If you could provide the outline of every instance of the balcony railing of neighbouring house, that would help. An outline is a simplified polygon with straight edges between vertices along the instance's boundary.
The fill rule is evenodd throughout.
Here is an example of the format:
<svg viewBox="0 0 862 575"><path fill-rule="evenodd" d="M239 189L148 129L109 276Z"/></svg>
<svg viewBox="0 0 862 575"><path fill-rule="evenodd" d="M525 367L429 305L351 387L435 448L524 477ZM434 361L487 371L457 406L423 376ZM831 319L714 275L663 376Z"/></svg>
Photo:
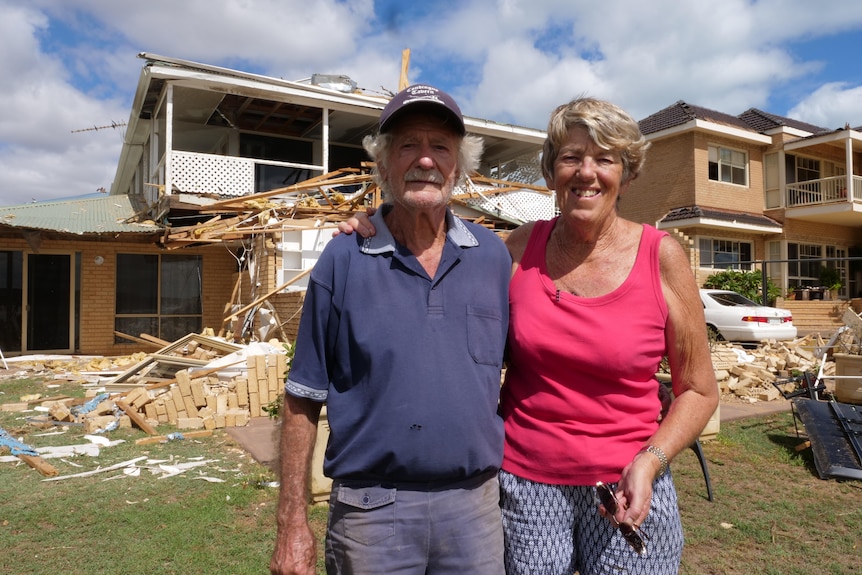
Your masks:
<svg viewBox="0 0 862 575"><path fill-rule="evenodd" d="M856 176L852 177L853 194L847 195L847 176L835 176L831 177L790 184L786 184L786 207L812 206L845 202L862 202L862 177Z"/></svg>

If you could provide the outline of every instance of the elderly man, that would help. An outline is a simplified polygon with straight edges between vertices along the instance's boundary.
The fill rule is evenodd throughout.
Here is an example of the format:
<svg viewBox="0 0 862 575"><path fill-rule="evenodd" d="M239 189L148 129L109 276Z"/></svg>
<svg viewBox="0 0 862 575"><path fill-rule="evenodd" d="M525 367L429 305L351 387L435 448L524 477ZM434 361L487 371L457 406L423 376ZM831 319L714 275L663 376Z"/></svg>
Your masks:
<svg viewBox="0 0 862 575"><path fill-rule="evenodd" d="M452 191L478 164L483 142L466 132L460 109L449 95L431 86L414 85L397 94L381 113L378 134L363 143L376 165L375 176L388 201L371 218L378 233L364 240L359 234L338 236L327 245L311 275L291 369L286 383L281 434L281 483L277 540L270 567L273 574L314 574L316 542L307 522L310 464L321 407L325 401L331 431L323 471L333 480L325 549L327 573L378 574L502 574L502 535L497 474L502 459L503 427L497 412L501 370L508 320L508 284L512 261L503 243L488 229L457 219L447 207Z"/></svg>

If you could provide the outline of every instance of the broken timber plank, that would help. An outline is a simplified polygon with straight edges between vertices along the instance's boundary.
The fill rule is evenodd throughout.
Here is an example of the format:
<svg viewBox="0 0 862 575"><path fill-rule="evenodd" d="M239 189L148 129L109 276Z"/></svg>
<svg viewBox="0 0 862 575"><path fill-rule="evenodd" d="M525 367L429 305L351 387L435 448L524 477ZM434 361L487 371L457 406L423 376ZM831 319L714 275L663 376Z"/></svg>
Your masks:
<svg viewBox="0 0 862 575"><path fill-rule="evenodd" d="M59 473L53 466L45 462L32 447L23 443L12 437L9 434L5 429L0 428L0 447L8 448L12 454L44 476L55 476Z"/></svg>
<svg viewBox="0 0 862 575"><path fill-rule="evenodd" d="M158 346L159 344L145 339L136 337L131 335L120 332L115 330L114 335L143 345L154 346Z"/></svg>
<svg viewBox="0 0 862 575"><path fill-rule="evenodd" d="M38 471L42 475L46 477L54 477L59 474L58 470L50 464L44 461L40 456L36 456L23 454L19 454L17 457L26 463L32 468Z"/></svg>
<svg viewBox="0 0 862 575"><path fill-rule="evenodd" d="M150 437L139 439L135 441L135 445L144 445L185 438L209 437L213 434L213 430L200 430L198 431L191 431L174 434L163 435Z"/></svg>
<svg viewBox="0 0 862 575"><path fill-rule="evenodd" d="M348 175L339 177L331 177L324 180L323 176L315 177L293 185L245 196L223 200L209 204L202 209L200 213L211 213L215 211L229 209L246 209L247 203L260 199L266 199L280 195L285 195L291 192L309 190L323 186L350 185L372 180L370 175ZM323 175L328 176L338 172Z"/></svg>
<svg viewBox="0 0 862 575"><path fill-rule="evenodd" d="M147 422L145 418L143 417L127 403L120 399L116 399L115 403L119 409L120 409L141 429L150 435L156 435L158 434L155 428Z"/></svg>
<svg viewBox="0 0 862 575"><path fill-rule="evenodd" d="M312 268L308 268L295 276L290 280L281 285L230 315L224 320L223 324L225 324L229 321L235 321L242 314L250 310L269 298L310 273L311 273Z"/></svg>
<svg viewBox="0 0 862 575"><path fill-rule="evenodd" d="M167 341L145 333L140 334L140 338L144 340L158 345L162 347L168 347L172 342Z"/></svg>
<svg viewBox="0 0 862 575"><path fill-rule="evenodd" d="M141 456L136 458L110 466L89 471L70 475L61 476L57 476L45 479L42 481L57 481L71 478L86 477L97 474L127 467L143 460L147 459L147 456Z"/></svg>

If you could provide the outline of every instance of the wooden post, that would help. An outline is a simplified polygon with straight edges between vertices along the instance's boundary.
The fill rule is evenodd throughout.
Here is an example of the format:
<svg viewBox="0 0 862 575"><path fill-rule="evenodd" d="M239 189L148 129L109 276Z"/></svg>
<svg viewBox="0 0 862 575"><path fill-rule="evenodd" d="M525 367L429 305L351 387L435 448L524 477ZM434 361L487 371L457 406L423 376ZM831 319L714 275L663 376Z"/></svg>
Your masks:
<svg viewBox="0 0 862 575"><path fill-rule="evenodd" d="M410 55L410 48L402 50L402 58L401 73L399 83L399 92L409 86L408 74Z"/></svg>

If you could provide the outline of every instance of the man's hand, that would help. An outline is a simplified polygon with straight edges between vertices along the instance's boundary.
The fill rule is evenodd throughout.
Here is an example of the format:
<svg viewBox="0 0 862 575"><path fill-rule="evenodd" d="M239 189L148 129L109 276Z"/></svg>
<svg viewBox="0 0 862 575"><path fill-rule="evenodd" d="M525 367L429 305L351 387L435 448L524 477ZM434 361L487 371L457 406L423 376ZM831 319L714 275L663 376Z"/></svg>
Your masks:
<svg viewBox="0 0 862 575"><path fill-rule="evenodd" d="M271 558L270 571L271 575L316 575L316 550L314 536L307 522L290 529L279 528L276 541L276 545Z"/></svg>

